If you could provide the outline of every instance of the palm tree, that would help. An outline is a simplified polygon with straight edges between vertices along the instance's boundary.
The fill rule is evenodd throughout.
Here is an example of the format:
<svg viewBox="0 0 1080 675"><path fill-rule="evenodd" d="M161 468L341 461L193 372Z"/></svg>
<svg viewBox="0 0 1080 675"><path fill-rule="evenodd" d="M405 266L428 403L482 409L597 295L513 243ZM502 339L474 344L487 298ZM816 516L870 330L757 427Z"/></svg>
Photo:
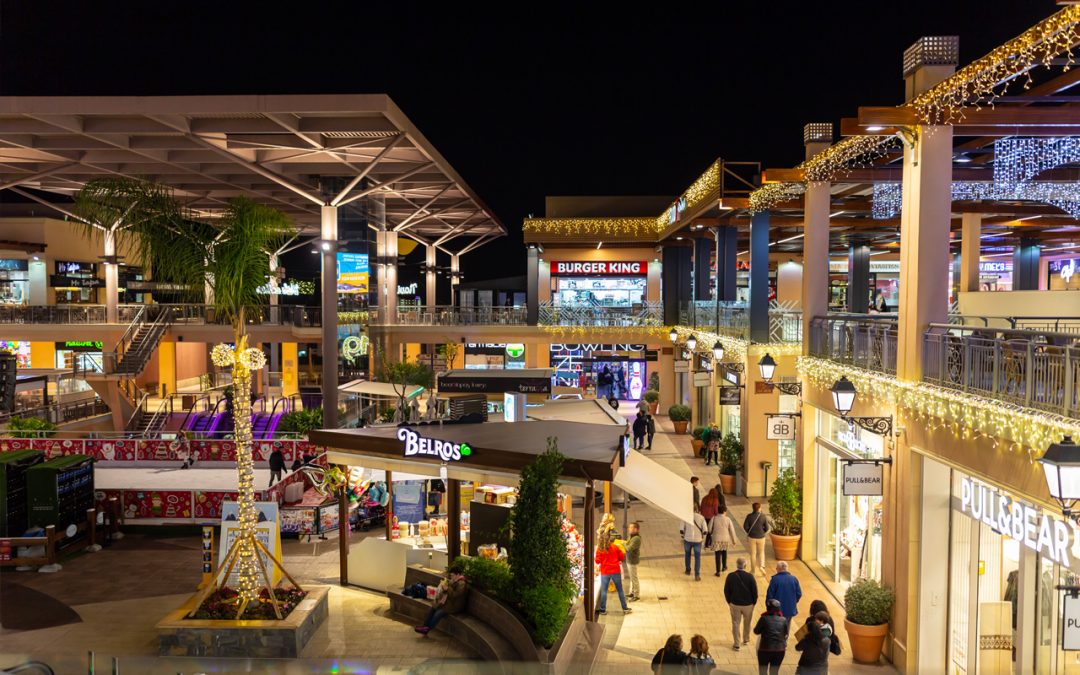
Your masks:
<svg viewBox="0 0 1080 675"><path fill-rule="evenodd" d="M261 545L255 537L257 517L254 501L254 471L251 424L251 371L261 369L265 363L263 352L247 347L246 319L250 308L263 304L257 288L266 283L270 256L294 231L289 219L279 211L244 198L233 199L217 218L199 218L186 211L167 187L121 178L106 178L88 182L76 199L76 210L89 234L107 225L119 243L125 243L133 258L152 270L155 280L181 284L193 296L206 289L206 302L233 327L234 346L219 344L212 349L212 359L216 366L233 368L233 391L238 480L238 525L240 533L222 568L236 566L240 599L237 618L242 614L247 604L258 599L261 574L269 587L270 581L256 552Z"/></svg>

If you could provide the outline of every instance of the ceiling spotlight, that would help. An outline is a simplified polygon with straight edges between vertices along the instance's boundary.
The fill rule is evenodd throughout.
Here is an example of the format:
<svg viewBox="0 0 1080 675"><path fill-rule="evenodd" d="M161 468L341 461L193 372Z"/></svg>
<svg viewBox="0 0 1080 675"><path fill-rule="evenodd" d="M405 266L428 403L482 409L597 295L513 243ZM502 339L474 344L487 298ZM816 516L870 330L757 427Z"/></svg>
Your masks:
<svg viewBox="0 0 1080 675"><path fill-rule="evenodd" d="M866 131L869 132L878 132L882 131L885 127L878 125L871 125L866 127Z"/></svg>

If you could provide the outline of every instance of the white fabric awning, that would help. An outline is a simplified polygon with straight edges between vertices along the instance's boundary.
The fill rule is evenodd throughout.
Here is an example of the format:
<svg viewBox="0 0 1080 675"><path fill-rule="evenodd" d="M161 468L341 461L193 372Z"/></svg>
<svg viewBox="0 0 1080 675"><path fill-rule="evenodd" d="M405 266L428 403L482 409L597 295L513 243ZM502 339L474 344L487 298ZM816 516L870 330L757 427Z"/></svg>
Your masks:
<svg viewBox="0 0 1080 675"><path fill-rule="evenodd" d="M693 518L693 492L689 481L635 450L630 450L624 467L619 468L615 475L614 485L622 489L651 506L667 513L683 522L691 522Z"/></svg>
<svg viewBox="0 0 1080 675"><path fill-rule="evenodd" d="M363 380L354 380L339 386L339 392L357 394L369 396L397 399L401 390L401 385L396 385L386 382L375 382ZM411 398L425 389L418 385L406 385L405 399Z"/></svg>

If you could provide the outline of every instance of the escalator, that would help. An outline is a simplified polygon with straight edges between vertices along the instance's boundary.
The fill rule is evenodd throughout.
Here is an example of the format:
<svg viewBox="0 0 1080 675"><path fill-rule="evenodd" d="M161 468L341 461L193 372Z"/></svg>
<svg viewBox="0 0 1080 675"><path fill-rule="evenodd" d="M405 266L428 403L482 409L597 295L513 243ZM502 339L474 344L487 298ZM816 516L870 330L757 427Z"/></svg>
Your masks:
<svg viewBox="0 0 1080 675"><path fill-rule="evenodd" d="M260 399L262 404L260 412L254 412L252 418L252 428L253 438L257 440L264 440L272 438L283 415L291 411L290 399L284 398L279 398L275 402L270 411L266 412L265 399Z"/></svg>

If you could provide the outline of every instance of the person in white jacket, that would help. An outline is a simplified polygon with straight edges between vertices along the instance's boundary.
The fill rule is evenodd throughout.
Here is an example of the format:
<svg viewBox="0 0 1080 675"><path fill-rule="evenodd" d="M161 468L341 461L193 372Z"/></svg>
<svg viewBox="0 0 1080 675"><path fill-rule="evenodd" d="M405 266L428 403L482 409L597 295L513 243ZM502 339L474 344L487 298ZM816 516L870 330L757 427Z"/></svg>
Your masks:
<svg viewBox="0 0 1080 675"><path fill-rule="evenodd" d="M721 505L718 510L718 514L711 519L708 524L708 532L711 536L711 545L709 549L714 552L716 569L715 576L720 577L721 573L727 570L727 556L728 550L737 547L738 539L734 524L728 514L725 506Z"/></svg>
<svg viewBox="0 0 1080 675"><path fill-rule="evenodd" d="M696 581L700 581L701 551L704 539L708 529L708 524L700 513L697 505L695 504L692 521L683 523L681 531L684 543L685 574L690 575L690 567L691 551L694 558L694 575Z"/></svg>

